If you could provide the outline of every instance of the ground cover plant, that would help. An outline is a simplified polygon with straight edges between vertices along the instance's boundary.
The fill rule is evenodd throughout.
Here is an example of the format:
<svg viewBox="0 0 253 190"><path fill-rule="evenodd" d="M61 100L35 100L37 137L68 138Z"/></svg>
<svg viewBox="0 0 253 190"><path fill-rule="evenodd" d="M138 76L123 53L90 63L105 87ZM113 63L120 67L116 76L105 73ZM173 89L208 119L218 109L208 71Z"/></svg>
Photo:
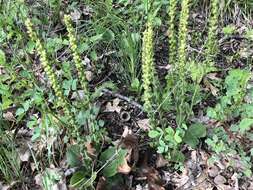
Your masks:
<svg viewBox="0 0 253 190"><path fill-rule="evenodd" d="M253 153L253 80L252 76L253 50L253 28L252 15L253 5L252 1L228 0L135 0L96 0L49 0L45 1L21 0L2 0L0 4L0 189L45 189L49 190L76 189L114 190L119 189L131 190L200 189L253 189L252 165Z"/></svg>

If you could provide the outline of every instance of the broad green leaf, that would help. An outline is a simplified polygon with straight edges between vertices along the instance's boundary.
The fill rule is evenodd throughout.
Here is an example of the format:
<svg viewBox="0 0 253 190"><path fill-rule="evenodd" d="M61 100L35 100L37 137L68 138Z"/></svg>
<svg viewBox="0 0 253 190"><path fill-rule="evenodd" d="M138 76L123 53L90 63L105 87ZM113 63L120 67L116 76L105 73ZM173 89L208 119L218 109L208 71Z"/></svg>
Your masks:
<svg viewBox="0 0 253 190"><path fill-rule="evenodd" d="M154 130L150 130L148 134L149 137L151 138L155 138L159 136L160 134L158 131Z"/></svg>
<svg viewBox="0 0 253 190"><path fill-rule="evenodd" d="M184 162L185 158L184 154L181 152L177 150L173 150L171 153L171 161L173 161L177 163L181 163Z"/></svg>
<svg viewBox="0 0 253 190"><path fill-rule="evenodd" d="M17 115L15 116L19 116L22 115L25 111L23 108L19 108L17 109L15 114Z"/></svg>
<svg viewBox="0 0 253 190"><path fill-rule="evenodd" d="M165 132L169 135L174 135L174 131L171 127L167 127L166 129L165 127Z"/></svg>
<svg viewBox="0 0 253 190"><path fill-rule="evenodd" d="M161 138L159 141L160 146L164 146L163 147L167 145L165 143Z"/></svg>
<svg viewBox="0 0 253 190"><path fill-rule="evenodd" d="M240 122L239 127L240 133L242 133L242 134L249 130L250 130L253 125L253 119L247 118L245 118Z"/></svg>
<svg viewBox="0 0 253 190"><path fill-rule="evenodd" d="M100 160L104 163L106 163L110 160L113 160L107 164L103 170L103 175L107 177L109 177L114 176L117 172L117 168L122 164L123 164L124 159L127 153L127 150L119 149L118 151L115 147L111 147L109 148L101 154Z"/></svg>
<svg viewBox="0 0 253 190"><path fill-rule="evenodd" d="M191 125L188 130L195 136L199 138L207 136L206 135L206 128L203 124L199 123L198 123Z"/></svg>
<svg viewBox="0 0 253 190"><path fill-rule="evenodd" d="M251 74L248 70L234 69L235 70L231 70L225 80L225 86L226 84L227 93L226 91L227 96L232 97L236 100L234 101L240 101L243 97L245 89L249 79L250 79Z"/></svg>
<svg viewBox="0 0 253 190"><path fill-rule="evenodd" d="M0 49L0 65L4 65L6 61L4 52Z"/></svg>
<svg viewBox="0 0 253 190"><path fill-rule="evenodd" d="M85 175L86 175L84 171L78 171L74 173L70 180L70 185L73 187L77 188L81 186L86 180L87 182L87 179Z"/></svg>
<svg viewBox="0 0 253 190"><path fill-rule="evenodd" d="M192 148L196 148L196 147L199 142L199 138L205 137L206 135L206 127L203 125L199 123L198 123L191 125L186 132L184 138L184 142L191 146Z"/></svg>
<svg viewBox="0 0 253 190"><path fill-rule="evenodd" d="M79 188L83 189L84 187L88 187L92 186L97 176L97 174L95 171L90 178L87 178L86 176L86 172L84 171L76 171L78 172L74 173L70 180L70 184L72 187Z"/></svg>
<svg viewBox="0 0 253 190"><path fill-rule="evenodd" d="M247 33L244 35L247 39L252 40L253 40L253 29L249 29L245 32Z"/></svg>
<svg viewBox="0 0 253 190"><path fill-rule="evenodd" d="M175 133L173 129L171 127L167 127L166 129L165 127L165 133L166 133L164 137L164 138L166 141L170 141L173 142L174 138L174 133Z"/></svg>
<svg viewBox="0 0 253 190"><path fill-rule="evenodd" d="M162 146L159 146L157 149L157 153L161 154L164 153L164 149L166 149Z"/></svg>
<svg viewBox="0 0 253 190"><path fill-rule="evenodd" d="M174 136L175 141L179 144L180 143L182 142L182 138L180 136L179 131L176 131L175 135Z"/></svg>
<svg viewBox="0 0 253 190"><path fill-rule="evenodd" d="M76 167L81 165L82 163L80 159L80 149L79 145L73 145L69 147L68 147L66 155L67 159L67 163L72 167Z"/></svg>
<svg viewBox="0 0 253 190"><path fill-rule="evenodd" d="M49 190L53 189L53 187L57 182L58 181L61 179L61 175L55 170L47 168L46 171L42 177L42 183L44 188L42 189Z"/></svg>

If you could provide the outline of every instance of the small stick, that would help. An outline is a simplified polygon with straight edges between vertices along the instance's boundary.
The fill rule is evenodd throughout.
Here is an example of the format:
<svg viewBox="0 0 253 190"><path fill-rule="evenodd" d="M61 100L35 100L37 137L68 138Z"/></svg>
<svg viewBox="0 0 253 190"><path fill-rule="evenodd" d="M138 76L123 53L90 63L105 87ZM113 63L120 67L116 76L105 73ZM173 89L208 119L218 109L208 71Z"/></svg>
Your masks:
<svg viewBox="0 0 253 190"><path fill-rule="evenodd" d="M137 102L133 100L132 100L129 98L118 93L115 93L107 89L103 89L102 92L105 93L109 94L113 96L123 100L140 109L143 110L143 106L141 105Z"/></svg>

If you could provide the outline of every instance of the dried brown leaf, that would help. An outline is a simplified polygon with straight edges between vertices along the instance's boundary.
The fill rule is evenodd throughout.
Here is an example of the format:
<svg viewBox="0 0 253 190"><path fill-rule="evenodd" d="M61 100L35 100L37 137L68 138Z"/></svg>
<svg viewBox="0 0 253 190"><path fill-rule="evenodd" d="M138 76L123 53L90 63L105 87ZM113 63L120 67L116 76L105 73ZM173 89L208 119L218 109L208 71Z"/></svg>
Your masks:
<svg viewBox="0 0 253 190"><path fill-rule="evenodd" d="M106 107L105 111L108 112L115 112L120 113L121 109L120 105L119 107L120 99L119 98L115 98L112 103L110 102L109 101L106 105Z"/></svg>
<svg viewBox="0 0 253 190"><path fill-rule="evenodd" d="M74 11L70 13L72 20L76 22L80 19L81 15L81 13L76 9L74 9Z"/></svg>
<svg viewBox="0 0 253 190"><path fill-rule="evenodd" d="M96 149L93 147L91 142L86 142L85 145L87 152L90 156L95 157L96 157Z"/></svg>
<svg viewBox="0 0 253 190"><path fill-rule="evenodd" d="M11 112L7 111L9 112L3 113L3 117L5 120L15 122L16 121L15 117L12 112Z"/></svg>
<svg viewBox="0 0 253 190"><path fill-rule="evenodd" d="M169 160L164 159L164 157L160 154L158 154L156 162L156 167L159 168L166 166L169 162L167 161Z"/></svg>
<svg viewBox="0 0 253 190"><path fill-rule="evenodd" d="M131 167L128 165L127 160L126 158L125 158L122 164L120 166L119 165L117 169L118 173L127 174L129 174L131 170Z"/></svg>
<svg viewBox="0 0 253 190"><path fill-rule="evenodd" d="M93 72L91 71L85 71L86 78L89 82L93 80L94 76Z"/></svg>
<svg viewBox="0 0 253 190"><path fill-rule="evenodd" d="M103 177L100 177L96 187L96 190L104 190L106 187L106 181L105 177L101 176Z"/></svg>
<svg viewBox="0 0 253 190"><path fill-rule="evenodd" d="M137 121L137 125L143 130L145 131L149 131L150 129L149 119L144 119Z"/></svg>

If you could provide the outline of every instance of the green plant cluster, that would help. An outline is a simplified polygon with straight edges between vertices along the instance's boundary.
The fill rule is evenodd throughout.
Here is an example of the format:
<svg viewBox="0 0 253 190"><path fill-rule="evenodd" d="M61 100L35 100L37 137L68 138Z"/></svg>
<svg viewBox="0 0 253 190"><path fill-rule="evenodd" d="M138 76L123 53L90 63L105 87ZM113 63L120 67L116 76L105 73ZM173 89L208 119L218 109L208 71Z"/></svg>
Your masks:
<svg viewBox="0 0 253 190"><path fill-rule="evenodd" d="M216 152L217 156L213 156L213 159L219 159L218 155L223 154L234 156L239 155L242 161L243 168L241 172L248 176L252 175L251 169L252 165L250 161L250 157L247 151L243 150L240 146L242 142L236 137L240 136L240 138L245 139L252 140L253 135L250 131L253 125L253 106L252 102L253 98L253 88L248 86L251 77L251 73L247 70L233 69L235 70L231 70L225 80L225 84L226 94L220 98L220 102L213 108L208 108L207 112L207 116L217 121L221 122L222 126L218 126L217 129L213 129L212 133L206 141L212 150ZM225 129L229 130L234 135L232 142ZM234 122L234 118L238 118L238 121ZM231 123L228 129L228 123ZM231 163L232 165L235 163Z"/></svg>
<svg viewBox="0 0 253 190"><path fill-rule="evenodd" d="M95 106L87 106L87 102L91 104L90 99L91 101L90 93L88 89L88 85L82 65L80 56L78 53L77 47L76 40L74 36L74 30L71 25L71 21L69 16L65 16L64 19L67 27L70 43L70 47L72 51L74 61L79 75L79 79L84 95L84 99L85 103L80 105L86 105L86 106L81 109L77 112L78 108L74 104L72 105L68 103L67 99L64 95L63 90L60 83L57 81L55 73L52 66L48 60L46 51L33 29L31 21L29 19L25 22L28 30L29 37L36 43L36 47L37 51L40 56L40 60L42 65L48 76L50 82L58 100L59 105L63 108L68 119L64 121L72 128L67 128L68 133L66 137L73 140L74 138L77 144L69 146L69 150L67 156L71 163L74 159L79 160L77 164L69 164L73 167L78 167L82 166L80 171L75 175L74 175L72 180L74 180L79 173L85 171L85 175L89 176L90 169L83 167L91 164L91 160L87 154L85 147L84 149L86 143L90 143L94 144L95 148L100 149L100 140L103 138L101 134L106 132L102 129L99 129L104 125L103 121L96 119L99 109ZM38 119L34 118L27 123L30 127L37 124L37 120ZM40 135L41 131L36 132L32 138L37 139ZM81 126L86 126L84 133L86 135L82 138L82 133ZM100 89L93 94L92 99L96 98L100 91ZM71 110L74 110L77 115L76 118ZM83 180L79 183L84 184L88 181ZM75 182L73 182L73 186L79 186L80 184L75 185ZM79 157L84 158L80 161Z"/></svg>
<svg viewBox="0 0 253 190"><path fill-rule="evenodd" d="M37 143L42 146L41 150L31 149L30 161L35 163L36 172L42 175L43 189L50 189L61 180L61 175L50 167L59 161L67 160L68 167L78 169L68 180L72 189L93 189L100 177L105 176L108 189L112 189L115 182L123 181L124 175L119 174L119 167L126 163L129 152L111 139L112 134L108 134L107 127L112 121L104 121L99 117L106 115L118 117L118 113L106 113L107 93L116 86L120 87L120 93L109 93L120 97L129 104L126 109L136 106L133 111L140 110L141 117L147 115L150 127L147 133L140 133L140 141L148 141L149 145L165 158L175 170L181 169L186 158L182 150L203 149L208 150L212 155L209 161L215 163L224 158L231 158L230 165L236 167L233 158L240 159L241 166L238 171L248 177L252 176L253 148L249 146L253 139L252 129L253 123L253 110L252 65L252 50L253 33L249 25L240 40L232 40L241 32L235 23L226 25L218 36L219 28L225 19L221 18L234 6L241 11L246 10L244 17L252 11L248 8L253 4L248 1L239 1L223 0L223 4L216 0L205 1L173 0L145 0L141 1L115 0L86 0L84 4L74 1L64 1L56 0L28 2L23 0L6 0L0 3L0 182L11 184L14 180L17 184L24 183L23 170L18 154L19 144L18 139L13 138L21 128L33 131L31 143ZM200 2L204 2L201 8L209 12L207 27L203 32L195 32L192 8L198 11ZM236 51L231 55L223 55L219 48L218 40L220 35L224 36L220 43L227 43L225 40L240 41L240 51ZM238 57L243 64L244 69L230 69ZM224 58L230 65L223 65L217 64L217 58ZM163 50L168 47L163 43L168 40L169 51L163 58ZM215 100L215 106L209 107L209 100ZM140 119L138 114L137 118L131 118L129 122ZM120 126L110 126L120 131ZM202 36L207 37L203 45ZM192 48L192 40L197 47ZM133 173L139 170L132 167ZM189 33L197 33L192 37ZM121 143L125 140L122 136ZM165 35L164 29L168 29Z"/></svg>

